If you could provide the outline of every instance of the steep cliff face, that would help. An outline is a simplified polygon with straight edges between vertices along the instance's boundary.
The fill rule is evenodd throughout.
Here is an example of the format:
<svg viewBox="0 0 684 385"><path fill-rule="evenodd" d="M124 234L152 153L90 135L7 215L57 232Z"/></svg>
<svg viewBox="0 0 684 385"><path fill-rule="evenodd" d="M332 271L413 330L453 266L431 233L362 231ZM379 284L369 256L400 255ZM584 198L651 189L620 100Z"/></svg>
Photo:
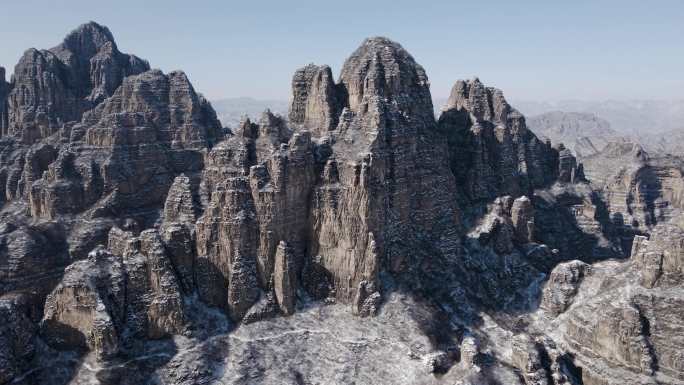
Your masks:
<svg viewBox="0 0 684 385"><path fill-rule="evenodd" d="M559 154L550 145L539 140L526 126L524 117L507 103L501 90L485 86L476 78L468 81L458 81L454 86L444 111L440 118L440 127L446 134L449 139L451 168L459 184L465 186L465 193L469 201L473 202L490 200L497 196L508 195L516 196L529 195L534 189L550 185L556 180L559 174Z"/></svg>
<svg viewBox="0 0 684 385"><path fill-rule="evenodd" d="M126 76L140 73L149 70L149 63L134 56L123 54L119 51L109 30L95 23L83 25L68 35L62 44L49 50L41 50L31 49L26 52L14 69L13 88L9 95L10 116L8 130L4 135L16 136L26 143L32 143L39 139L48 137L59 130L64 124L73 121L78 121L85 111L90 109L112 94Z"/></svg>
<svg viewBox="0 0 684 385"><path fill-rule="evenodd" d="M13 83L9 85L15 92L23 81L40 88L45 95L32 96L30 87L22 94L10 92L7 112L9 128L0 142L0 180L3 208L3 227L0 237L2 251L3 291L24 290L42 282L41 290L50 291L68 263L85 257L97 244L106 244L108 231L115 225L138 231L149 227L156 221L175 177L184 173L197 180L202 168L204 152L223 136L223 131L210 104L194 90L183 72L164 73L149 70L146 62L118 51L109 30L93 23L80 27L68 36L63 44L49 51L28 51L17 67ZM44 129L38 133L34 114L45 118ZM60 68L61 73L56 74L48 64ZM169 231L174 236L184 231ZM27 63L27 56L36 62Z"/></svg>
<svg viewBox="0 0 684 385"><path fill-rule="evenodd" d="M99 358L104 359L112 356L118 351L118 341L125 315L126 303L126 292L125 275L121 261L104 250L97 250L92 252L87 260L80 261L68 267L62 280L46 300L42 328L50 344L67 349L80 348L94 350Z"/></svg>
<svg viewBox="0 0 684 385"><path fill-rule="evenodd" d="M8 103L7 101L10 90L10 84L6 82L6 71L4 67L0 67L0 137L8 135L9 119Z"/></svg>
<svg viewBox="0 0 684 385"><path fill-rule="evenodd" d="M380 267L399 273L408 271L417 265L423 257L410 252L421 249L418 245L426 239L440 239L442 243L432 252L448 258L455 256L459 227L459 214L452 193L456 188L454 179L446 165L447 152L434 121L428 81L424 71L400 45L383 38L372 38L365 41L344 64L339 81L348 98L332 141L332 153L327 160L328 175L332 178L318 189L318 200L313 203L314 239L311 250L322 257L322 265L332 271L341 294L349 299L354 297L361 281L373 282ZM351 288L345 283L352 276Z"/></svg>
<svg viewBox="0 0 684 385"><path fill-rule="evenodd" d="M618 384L625 381L635 383L659 383L678 384L684 379L681 350L683 325L682 318L682 288L680 283L682 271L682 229L674 224L656 226L650 240L638 235L634 241L631 259L625 263L605 262L589 267L574 262L558 266L553 272L544 290L541 317L536 321L546 330L565 346L576 358L575 364L582 367L582 379L584 384ZM543 317L550 315L551 320Z"/></svg>
<svg viewBox="0 0 684 385"><path fill-rule="evenodd" d="M335 83L330 66L318 66L311 64L296 71L292 81L292 94L289 112L289 124L300 125L312 131L319 136L325 135L327 131L334 130L337 126L340 112L345 102L344 90Z"/></svg>
<svg viewBox="0 0 684 385"><path fill-rule="evenodd" d="M684 207L683 195L684 189L684 163L681 158L670 155L649 154L637 143L627 140L610 142L603 151L584 160L587 165L588 176L597 189L601 189L610 210L620 216L620 220L628 226L641 229L649 229L661 222L667 222L679 215Z"/></svg>
<svg viewBox="0 0 684 385"><path fill-rule="evenodd" d="M198 256L207 266L204 270L221 272L213 285L207 280L206 295L212 304L228 304L229 308L241 308L235 313L239 318L258 297L257 283L261 291L273 290L271 280L283 283L283 268L274 271L278 244L285 242L292 251L290 269L305 275L320 267L331 281L319 283L325 292L314 295L332 296L345 303L353 303L356 311L363 307L367 298L377 301L377 273L384 267L391 271L404 272L417 263L411 254L425 237L442 240L443 247L432 252L454 255L457 249L459 223L458 212L451 191L456 191L455 182L446 165L446 149L442 142L433 117L427 79L423 70L400 45L383 38L374 38L367 41L345 62L339 84L334 83L328 67L309 66L297 71L293 80L293 97L290 116L294 132L279 118L266 113L257 125L244 121L237 134L215 148L208 156L204 185L213 187L208 207L198 225ZM231 294L231 279L243 279L252 288L243 293ZM216 174L229 178L224 182Z"/></svg>
<svg viewBox="0 0 684 385"><path fill-rule="evenodd" d="M502 92L474 80L457 82L444 112L436 122L426 72L401 45L383 37L368 38L345 62L337 82L328 66L310 65L294 72L289 120L266 110L256 122L244 118L233 132L222 129L212 108L182 72L162 73L136 57L120 53L108 29L91 22L75 30L61 45L49 51L27 50L11 84L0 81L0 364L0 383L208 383L218 380L228 383L507 383L526 384L640 382L676 383L683 379L679 347L682 249L677 209L660 216L649 240L617 220L612 190L596 191L584 176L583 167L568 149L541 141L526 126L524 117L506 102ZM657 163L639 168L636 191L650 200L654 186L642 173L657 173L659 195L676 205L681 201L681 175ZM629 261L600 261L630 255Z"/></svg>

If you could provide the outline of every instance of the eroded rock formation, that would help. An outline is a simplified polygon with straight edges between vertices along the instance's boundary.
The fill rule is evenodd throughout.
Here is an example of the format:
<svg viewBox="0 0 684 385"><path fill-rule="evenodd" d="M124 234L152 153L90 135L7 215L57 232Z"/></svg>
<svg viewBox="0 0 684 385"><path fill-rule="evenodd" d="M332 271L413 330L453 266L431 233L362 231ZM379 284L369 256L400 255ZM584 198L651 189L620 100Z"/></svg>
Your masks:
<svg viewBox="0 0 684 385"><path fill-rule="evenodd" d="M119 52L111 33L107 28L91 22L83 25L68 35L62 44L49 50L28 49L14 69L14 76L8 100L11 109L7 134L17 136L25 143L32 143L39 139L46 138L59 130L66 123L79 120L83 113L92 108L109 96L117 89L126 76L141 73L149 69L149 64L142 59Z"/></svg>
<svg viewBox="0 0 684 385"><path fill-rule="evenodd" d="M0 383L210 383L429 383L611 384L617 382L677 384L684 380L682 360L682 231L676 219L682 199L682 174L676 163L642 162L626 180L624 208L612 184L599 191L571 151L539 139L499 91L476 80L456 82L444 112L435 120L426 72L401 45L382 37L367 38L345 62L337 82L328 66L309 65L294 72L289 119L266 110L256 122L244 118L233 131L222 128L210 103L195 91L185 73L150 70L148 62L120 52L107 28L90 22L74 31L56 49L26 51L10 84L0 76ZM644 229L619 221L622 210L648 225Z"/></svg>

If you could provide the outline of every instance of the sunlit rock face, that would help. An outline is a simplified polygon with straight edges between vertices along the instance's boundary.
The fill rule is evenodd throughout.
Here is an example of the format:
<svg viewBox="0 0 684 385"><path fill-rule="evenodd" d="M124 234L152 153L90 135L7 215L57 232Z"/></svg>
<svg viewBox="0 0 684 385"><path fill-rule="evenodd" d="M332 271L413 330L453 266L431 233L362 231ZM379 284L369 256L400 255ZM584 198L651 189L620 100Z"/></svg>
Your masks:
<svg viewBox="0 0 684 385"><path fill-rule="evenodd" d="M76 29L55 49L26 51L9 83L0 72L0 383L43 384L201 383L558 384L679 383L684 380L682 328L682 175L677 158L656 161L637 151L634 169L600 185L568 149L539 139L501 92L476 79L456 82L443 113L435 119L427 73L401 45L381 36L364 40L345 62L336 81L329 66L311 64L294 72L288 118L266 111L255 121L245 118L231 130L221 127L209 102L197 92L184 72L151 70L146 61L120 52L107 28L91 22Z"/></svg>
<svg viewBox="0 0 684 385"><path fill-rule="evenodd" d="M207 196L208 209L198 223L198 256L207 270L217 272L216 283L203 290L212 303L228 305L238 317L245 312L244 303L251 304L258 299L256 287L246 292L236 289L235 296L220 283L243 278L247 285L258 285L261 291L272 291L271 277L283 285L282 266L274 276L278 244L285 242L291 250L291 268L305 275L322 268L324 282L301 282L306 286L317 286L340 301L353 304L355 313L379 300L377 274L383 268L401 273L409 270L417 262L410 255L422 237L441 238L444 246L435 252L453 255L457 253L459 218L452 191L456 190L454 179L447 167L447 152L434 120L427 78L423 70L401 46L384 38L367 39L345 63L339 83L334 83L328 67L309 66L297 71L294 77L290 127L278 117L266 112L257 125L245 120L236 134L209 154L210 164L205 175L204 186L222 186ZM216 239L223 246L215 248ZM221 175L229 180L214 179Z"/></svg>

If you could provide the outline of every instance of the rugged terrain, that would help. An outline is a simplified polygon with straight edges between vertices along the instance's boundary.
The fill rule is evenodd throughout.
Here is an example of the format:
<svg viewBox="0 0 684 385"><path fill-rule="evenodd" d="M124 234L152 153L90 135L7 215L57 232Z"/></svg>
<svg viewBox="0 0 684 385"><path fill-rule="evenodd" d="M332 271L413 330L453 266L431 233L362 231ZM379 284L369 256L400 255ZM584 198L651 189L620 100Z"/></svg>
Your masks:
<svg viewBox="0 0 684 385"><path fill-rule="evenodd" d="M252 119L256 119L267 109L271 110L273 114L286 115L289 107L287 100L267 100L255 99L247 97L237 97L215 100L211 100L212 105L216 111L217 116L224 126L233 129L239 125L242 119L246 116Z"/></svg>
<svg viewBox="0 0 684 385"><path fill-rule="evenodd" d="M579 158L597 154L609 143L617 139L621 136L612 129L609 122L592 114L571 112L555 111L533 116L528 119L528 125L536 134L550 139L553 144L562 144L571 150Z"/></svg>
<svg viewBox="0 0 684 385"><path fill-rule="evenodd" d="M624 136L637 136L647 134L661 135L666 132L683 129L682 122L684 118L684 99L624 99L620 100L566 100L537 102L520 100L514 102L526 116L534 116L556 111L572 112L595 115L609 122L613 130Z"/></svg>
<svg viewBox="0 0 684 385"><path fill-rule="evenodd" d="M27 50L9 82L0 78L0 384L588 384L684 384L684 233L681 213L684 193L681 162L648 158L635 150L635 166L618 179L594 182L570 150L537 137L500 91L474 79L456 82L441 116L435 118L427 73L399 44L382 37L367 38L345 62L337 81L329 66L308 65L295 72L287 117L266 111L256 120L244 119L232 129L222 127L211 104L195 91L185 73L153 70L145 60L120 52L108 28L89 22L69 34L62 44L49 50Z"/></svg>

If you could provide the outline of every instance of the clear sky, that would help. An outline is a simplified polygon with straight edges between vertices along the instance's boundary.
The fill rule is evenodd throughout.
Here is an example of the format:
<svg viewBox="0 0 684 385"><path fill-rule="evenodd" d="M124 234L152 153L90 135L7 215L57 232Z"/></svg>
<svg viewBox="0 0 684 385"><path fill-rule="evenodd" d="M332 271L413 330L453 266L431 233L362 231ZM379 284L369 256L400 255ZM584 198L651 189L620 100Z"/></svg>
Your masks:
<svg viewBox="0 0 684 385"><path fill-rule="evenodd" d="M152 66L166 71L181 69L187 73L196 89L210 98L249 96L262 99L285 99L289 98L291 77L295 69L311 62L330 65L337 76L345 58L368 36L383 35L401 43L426 68L434 97L444 97L457 79L478 76L484 83L503 89L509 99L549 100L566 99L684 99L684 0L620 0L458 1L382 0L292 1L114 0L104 1L82 0L2 0L0 7L0 65L11 71L25 48L48 48L57 45L68 32L83 23L92 20L108 26L113 33L121 51L135 54L149 60Z"/></svg>

